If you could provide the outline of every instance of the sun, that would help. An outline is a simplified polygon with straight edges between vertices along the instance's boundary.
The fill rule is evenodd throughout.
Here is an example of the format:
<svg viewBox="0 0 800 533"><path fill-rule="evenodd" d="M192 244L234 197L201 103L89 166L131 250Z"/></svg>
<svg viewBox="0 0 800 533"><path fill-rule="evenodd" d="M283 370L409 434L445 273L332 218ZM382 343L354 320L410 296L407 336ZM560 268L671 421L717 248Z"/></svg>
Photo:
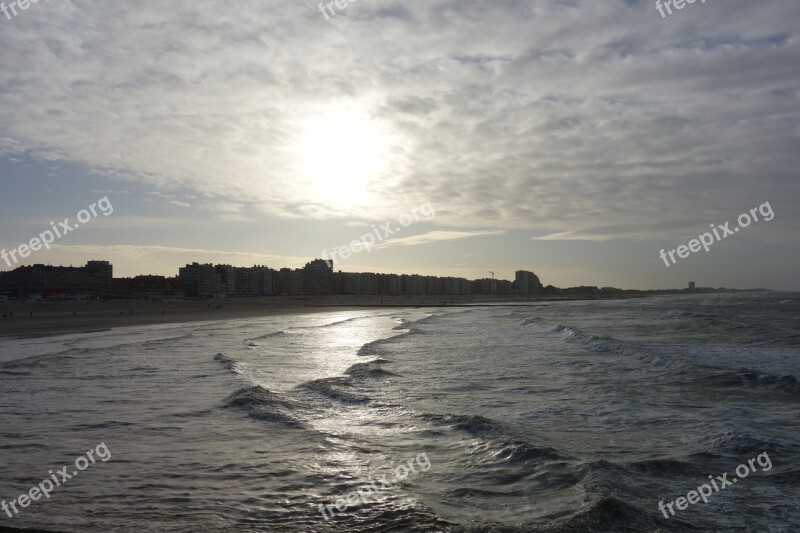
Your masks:
<svg viewBox="0 0 800 533"><path fill-rule="evenodd" d="M293 150L296 160L300 181L307 185L308 199L337 210L343 210L368 204L382 187L393 165L392 148L397 139L387 124L372 116L364 110L353 107L339 107L317 116L310 117L301 125L300 134Z"/></svg>

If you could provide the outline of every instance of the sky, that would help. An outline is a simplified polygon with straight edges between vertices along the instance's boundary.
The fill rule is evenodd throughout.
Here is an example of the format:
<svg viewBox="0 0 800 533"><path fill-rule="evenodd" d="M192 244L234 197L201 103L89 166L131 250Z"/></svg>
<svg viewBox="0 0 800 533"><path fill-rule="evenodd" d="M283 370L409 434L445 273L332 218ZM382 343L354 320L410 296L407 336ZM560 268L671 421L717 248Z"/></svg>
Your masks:
<svg viewBox="0 0 800 533"><path fill-rule="evenodd" d="M691 280L700 286L800 290L800 210L800 3L793 0L708 0L662 16L653 1L515 0L404 1L360 0L326 8L310 0L81 1L48 0L0 17L0 249L14 250L65 219L72 228L81 209L86 222L17 263L0 260L0 271L35 263L79 265L96 258L112 261L116 277L143 274L177 275L178 267L192 261L297 268L328 250L352 247L355 253L335 260L336 270L408 273L513 279L515 269L533 270L545 284L612 286L626 288L683 288ZM756 208L757 221L697 252L659 257L728 222L732 231L740 215ZM377 236L370 250L350 245L368 234ZM88 217L91 204L112 205L114 209Z"/></svg>

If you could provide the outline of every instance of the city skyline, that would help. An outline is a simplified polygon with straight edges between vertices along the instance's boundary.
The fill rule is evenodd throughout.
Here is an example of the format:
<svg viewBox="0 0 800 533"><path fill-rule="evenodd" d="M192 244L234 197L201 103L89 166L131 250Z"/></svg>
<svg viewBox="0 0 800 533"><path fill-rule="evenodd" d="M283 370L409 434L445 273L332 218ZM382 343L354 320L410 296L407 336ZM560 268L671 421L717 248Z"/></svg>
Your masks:
<svg viewBox="0 0 800 533"><path fill-rule="evenodd" d="M0 271L0 298L15 297L34 299L80 299L88 297L172 300L181 301L186 298L215 298L269 296L380 295L393 296L407 295L452 296L481 295L513 296L518 295L592 295L614 296L624 292L657 294L664 290L639 291L622 287L596 286L584 284L562 287L546 284L532 271L516 270L513 280L499 279L493 271L490 277L471 279L454 276L435 276L415 274L336 271L332 260L312 259L301 268L275 267L256 265L249 267L194 262L178 268L177 276L142 274L131 277L113 277L114 265L104 260L89 260L85 266L59 266L39 264L19 267L9 272ZM724 287L697 287L695 281L688 281L688 287L666 289L667 294L677 291L731 291ZM744 290L765 290L759 287Z"/></svg>

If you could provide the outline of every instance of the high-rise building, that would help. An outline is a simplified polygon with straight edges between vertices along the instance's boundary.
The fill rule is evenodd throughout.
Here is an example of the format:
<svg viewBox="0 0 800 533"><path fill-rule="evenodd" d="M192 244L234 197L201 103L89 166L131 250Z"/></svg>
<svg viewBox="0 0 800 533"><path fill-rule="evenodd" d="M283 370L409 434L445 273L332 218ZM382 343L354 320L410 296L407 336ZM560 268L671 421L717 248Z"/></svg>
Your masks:
<svg viewBox="0 0 800 533"><path fill-rule="evenodd" d="M304 293L308 295L328 295L333 294L333 261L320 259L315 259L305 265L303 270L304 288Z"/></svg>
<svg viewBox="0 0 800 533"><path fill-rule="evenodd" d="M86 272L95 276L99 285L99 290L102 296L106 297L110 297L112 293L113 277L113 267L109 261L102 261L95 260L87 262L85 268Z"/></svg>
<svg viewBox="0 0 800 533"><path fill-rule="evenodd" d="M290 295L292 291L292 283L293 271L288 268L282 268L278 273L278 282L277 293L281 295Z"/></svg>
<svg viewBox="0 0 800 533"><path fill-rule="evenodd" d="M304 270L302 269L291 270L291 283L290 296L306 296L306 289Z"/></svg>
<svg viewBox="0 0 800 533"><path fill-rule="evenodd" d="M543 286L539 278L532 272L519 270L515 274L515 289L518 294L531 294L541 292Z"/></svg>
<svg viewBox="0 0 800 533"><path fill-rule="evenodd" d="M343 281L343 293L350 295L377 295L379 287L378 278L378 274L370 273L341 273Z"/></svg>
<svg viewBox="0 0 800 533"><path fill-rule="evenodd" d="M221 289L217 288L218 276L212 264L199 264L195 262L179 269L179 278L186 288L187 296L198 297L214 297Z"/></svg>
<svg viewBox="0 0 800 533"><path fill-rule="evenodd" d="M216 265L214 268L216 275L219 275L220 279L220 292L227 297L234 297L239 295L237 284L236 268L230 265Z"/></svg>
<svg viewBox="0 0 800 533"><path fill-rule="evenodd" d="M15 294L23 297L64 298L96 297L107 298L112 296L113 268L108 261L90 261L85 267L67 267L38 264L30 266L24 266L8 272L0 272L0 291Z"/></svg>

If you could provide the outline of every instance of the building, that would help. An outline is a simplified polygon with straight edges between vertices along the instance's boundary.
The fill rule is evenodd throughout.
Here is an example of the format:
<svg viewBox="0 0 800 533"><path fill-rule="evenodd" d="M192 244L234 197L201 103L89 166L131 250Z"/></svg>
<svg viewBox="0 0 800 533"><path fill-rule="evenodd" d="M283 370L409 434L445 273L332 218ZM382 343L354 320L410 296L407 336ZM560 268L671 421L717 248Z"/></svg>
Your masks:
<svg viewBox="0 0 800 533"><path fill-rule="evenodd" d="M84 268L86 272L97 276L100 284L100 293L106 297L111 297L113 286L113 267L110 262L94 260L88 262Z"/></svg>
<svg viewBox="0 0 800 533"><path fill-rule="evenodd" d="M691 290L695 290L696 288L696 284L694 281L690 281L688 284L688 289Z"/></svg>
<svg viewBox="0 0 800 533"><path fill-rule="evenodd" d="M378 274L370 273L339 273L342 277L343 287L343 294L352 295L378 295Z"/></svg>
<svg viewBox="0 0 800 533"><path fill-rule="evenodd" d="M132 278L120 278L114 279L114 288L113 295L115 298L130 299L140 299L158 301L182 301L185 294L185 288L182 282L177 277L169 278L163 276L149 275L143 275Z"/></svg>
<svg viewBox="0 0 800 533"><path fill-rule="evenodd" d="M238 296L270 296L275 294L275 271L265 266L256 266L248 268L240 268L236 269L238 289Z"/></svg>
<svg viewBox="0 0 800 533"><path fill-rule="evenodd" d="M67 267L38 264L30 266L24 266L8 272L0 272L0 292L22 297L45 298L108 298L112 296L113 282L113 267L108 261L89 261L85 267Z"/></svg>
<svg viewBox="0 0 800 533"><path fill-rule="evenodd" d="M402 292L402 285L400 276L395 274L377 274L378 294L385 295L400 295Z"/></svg>
<svg viewBox="0 0 800 533"><path fill-rule="evenodd" d="M306 286L305 281L304 270L300 269L291 270L291 275L290 296L306 296L305 287Z"/></svg>
<svg viewBox="0 0 800 533"><path fill-rule="evenodd" d="M333 294L333 261L320 259L315 259L305 265L303 269L304 289L304 293L308 295L329 295Z"/></svg>
<svg viewBox="0 0 800 533"><path fill-rule="evenodd" d="M210 264L199 264L195 262L179 269L179 278L186 288L186 295L192 297L213 297L221 292L221 273L218 278L217 270Z"/></svg>
<svg viewBox="0 0 800 533"><path fill-rule="evenodd" d="M408 295L423 295L425 288L422 276L416 275L401 275L402 293Z"/></svg>
<svg viewBox="0 0 800 533"><path fill-rule="evenodd" d="M292 270L288 268L282 268L277 274L277 292L278 294L287 296L291 294L292 290Z"/></svg>
<svg viewBox="0 0 800 533"><path fill-rule="evenodd" d="M219 293L228 297L234 297L239 295L237 284L237 269L230 265L217 265L214 267L215 275L219 277Z"/></svg>
<svg viewBox="0 0 800 533"><path fill-rule="evenodd" d="M515 272L515 283L514 281L515 289L517 294L534 294L542 291L543 286L539 278L532 272L520 270Z"/></svg>

